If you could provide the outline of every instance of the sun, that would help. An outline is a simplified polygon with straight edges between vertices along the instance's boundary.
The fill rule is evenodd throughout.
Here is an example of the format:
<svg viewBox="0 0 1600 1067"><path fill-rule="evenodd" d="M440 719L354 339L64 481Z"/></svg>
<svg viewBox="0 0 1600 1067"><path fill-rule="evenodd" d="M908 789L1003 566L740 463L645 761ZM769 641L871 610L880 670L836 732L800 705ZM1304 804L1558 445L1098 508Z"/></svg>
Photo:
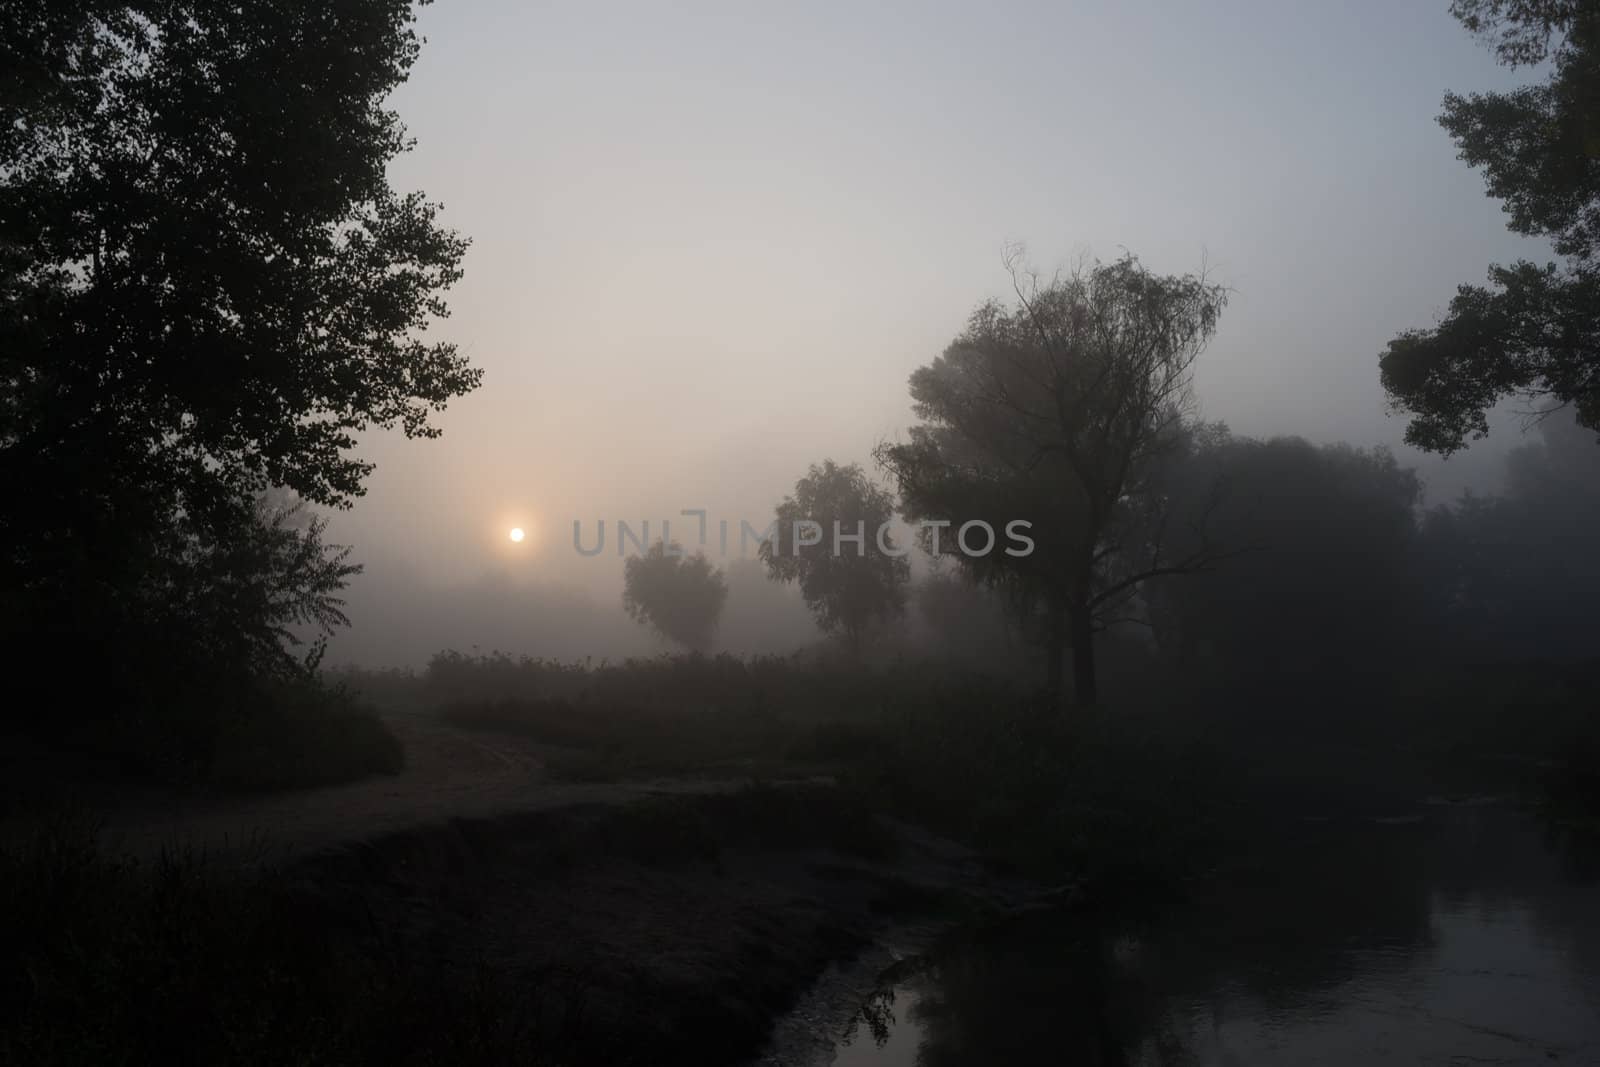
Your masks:
<svg viewBox="0 0 1600 1067"><path fill-rule="evenodd" d="M525 531L520 527L513 527L509 532L509 537L512 542L517 543L521 543L525 538Z"/></svg>

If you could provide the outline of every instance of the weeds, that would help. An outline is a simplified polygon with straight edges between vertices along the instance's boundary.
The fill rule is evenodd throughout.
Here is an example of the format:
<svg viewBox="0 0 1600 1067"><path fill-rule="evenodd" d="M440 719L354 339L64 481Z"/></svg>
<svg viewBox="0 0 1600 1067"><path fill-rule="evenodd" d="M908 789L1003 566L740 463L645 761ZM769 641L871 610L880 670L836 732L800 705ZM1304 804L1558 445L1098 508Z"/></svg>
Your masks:
<svg viewBox="0 0 1600 1067"><path fill-rule="evenodd" d="M405 755L401 742L380 719L343 689L306 683L280 689L272 705L226 723L219 733L207 776L209 783L224 789L269 790L333 784L376 774L396 774L404 767Z"/></svg>
<svg viewBox="0 0 1600 1067"><path fill-rule="evenodd" d="M546 765L558 777L590 781L646 776L702 774L778 777L827 772L877 810L888 811L978 847L1015 872L1050 878L1089 877L1110 885L1173 882L1203 863L1214 838L1202 797L1217 794L1218 760L1150 720L1054 708L1001 679L913 664L880 669L779 659L683 656L584 666L496 656L437 656L420 683L432 694L453 698L439 713L456 726L517 734L558 748Z"/></svg>

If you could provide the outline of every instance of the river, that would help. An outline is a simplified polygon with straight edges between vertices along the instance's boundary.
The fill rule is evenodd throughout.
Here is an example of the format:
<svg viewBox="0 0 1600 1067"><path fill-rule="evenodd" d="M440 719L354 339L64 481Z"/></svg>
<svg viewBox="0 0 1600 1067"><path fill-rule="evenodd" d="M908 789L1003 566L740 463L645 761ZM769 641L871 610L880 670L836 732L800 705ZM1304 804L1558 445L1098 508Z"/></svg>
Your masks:
<svg viewBox="0 0 1600 1067"><path fill-rule="evenodd" d="M1429 802L1391 817L1305 823L1303 829L1153 919L1126 925L1044 914L955 939L871 997L820 1061L840 1067L961 1067L1040 1064L1219 1065L1502 1064L1600 1064L1600 893L1589 851L1565 845L1528 812L1494 801Z"/></svg>

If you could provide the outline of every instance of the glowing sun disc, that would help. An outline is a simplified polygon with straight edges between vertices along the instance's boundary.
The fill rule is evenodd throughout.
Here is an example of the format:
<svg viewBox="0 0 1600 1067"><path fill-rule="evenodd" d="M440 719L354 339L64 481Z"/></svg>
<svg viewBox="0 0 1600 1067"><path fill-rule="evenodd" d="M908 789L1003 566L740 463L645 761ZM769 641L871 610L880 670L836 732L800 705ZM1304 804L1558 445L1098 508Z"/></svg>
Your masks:
<svg viewBox="0 0 1600 1067"><path fill-rule="evenodd" d="M509 532L509 537L512 542L519 543L523 541L525 537L525 533L523 529L519 527L514 527Z"/></svg>

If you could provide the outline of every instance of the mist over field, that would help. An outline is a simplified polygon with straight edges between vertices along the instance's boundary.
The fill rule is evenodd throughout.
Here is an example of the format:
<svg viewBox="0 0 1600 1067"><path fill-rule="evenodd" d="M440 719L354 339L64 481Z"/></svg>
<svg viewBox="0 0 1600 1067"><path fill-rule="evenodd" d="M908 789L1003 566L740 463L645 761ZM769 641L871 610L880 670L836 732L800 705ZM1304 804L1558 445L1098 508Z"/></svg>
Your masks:
<svg viewBox="0 0 1600 1067"><path fill-rule="evenodd" d="M615 1067L1236 1067L1240 1064L1600 1063L1600 22L1600 0L863 3L554 4L513 0L0 0L0 957L0 1063Z"/></svg>
<svg viewBox="0 0 1600 1067"><path fill-rule="evenodd" d="M1011 295L1002 254L1020 240L1043 272L1131 249L1157 272L1207 271L1232 290L1227 314L1194 376L1201 414L1246 435L1387 446L1422 475L1432 504L1496 487L1523 423L1507 410L1490 438L1445 462L1403 447L1404 419L1388 415L1374 362L1390 336L1428 320L1488 262L1549 255L1547 243L1506 233L1503 214L1433 119L1441 95L1516 84L1438 5L1135 10L1021 3L996 14L946 5L845 10L824 4L774 15L730 4L683 11L637 6L601 19L497 2L424 7L417 27L429 43L394 101L419 147L390 165L397 185L427 189L471 242L445 330L484 372L484 386L437 416L438 442L366 434L360 451L378 463L365 495L330 527L368 566L349 591L353 629L333 641L331 658L373 665L418 664L430 648L468 640L456 621L481 606L468 643L537 655L623 655L650 647L618 611L622 570L610 552L585 560L571 549L572 520L653 522L690 507L764 527L800 471L821 456L869 465L872 448L911 425L906 378L941 351L981 300ZM729 651L790 651L795 634L776 598L770 644L723 628ZM504 532L520 522L537 533L514 551Z"/></svg>

